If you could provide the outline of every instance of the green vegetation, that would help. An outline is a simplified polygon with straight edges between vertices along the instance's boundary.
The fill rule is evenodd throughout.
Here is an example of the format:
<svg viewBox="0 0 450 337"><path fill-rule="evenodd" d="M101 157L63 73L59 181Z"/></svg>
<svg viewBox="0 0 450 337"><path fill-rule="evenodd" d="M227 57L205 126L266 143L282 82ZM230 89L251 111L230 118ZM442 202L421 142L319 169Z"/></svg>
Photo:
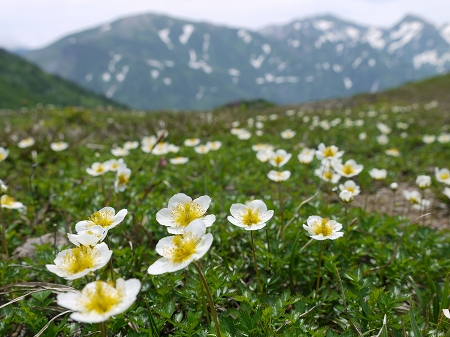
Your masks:
<svg viewBox="0 0 450 337"><path fill-rule="evenodd" d="M445 137L450 125L449 114L445 107L446 97L407 95L404 90L439 93L426 87L443 79L434 79L377 96L305 104L301 106L252 108L238 105L200 113L94 112L88 109L31 109L27 112L1 111L0 147L9 149L9 155L0 164L0 179L9 187L6 193L27 206L21 210L2 208L9 259L5 255L0 263L0 335L10 335L18 331L30 336L59 336L99 334L114 336L216 336L214 319L208 306L206 287L197 272L202 271L210 288L222 336L445 336L449 335L450 323L441 310L449 308L450 270L449 199L443 192L446 185L435 178L435 168L450 168L448 156L450 144ZM206 214L217 216L214 224L205 230L213 236L212 246L202 258L181 271L150 276L146 270L161 256L154 250L159 240L170 235L156 220L157 212L168 206L169 198L183 192L194 199L207 194L212 200ZM108 232L108 245L113 252L111 263L85 277L69 281L55 275L46 268L62 250L75 247L60 240L68 233L75 233L75 224L106 206L129 210L124 220ZM140 280L141 288L136 301L129 309L110 318L104 326L70 320L70 313L56 303L56 295L74 289L79 291L95 279L106 281L119 278ZM360 174L352 178L362 190L347 207L332 189L335 185L323 181L313 173L321 164L317 157L309 164L300 164L297 156L303 148L317 149L320 143L344 150L343 162L352 159L365 167ZM124 192L115 192L116 173L111 171L95 178L85 171L95 162L103 163L113 157L110 150L130 141L139 141L164 129L169 132L164 141L180 147L178 153L148 154L136 148L123 158L132 175ZM232 204L243 203L254 199L262 200L274 214L263 229L250 232L227 221ZM302 226L312 214L335 220L343 225L344 236L335 240L313 241ZM293 155L281 169L259 161L252 146L264 142ZM426 211L418 210L406 201L402 193L406 190L418 190L431 203ZM199 138L201 142L220 141L223 146L202 155L183 143L189 138ZM269 170L291 171L290 179L278 183L268 179ZM35 251L24 256L16 250L28 239L36 237ZM419 190L415 182L418 175L430 175L432 183L425 191ZM373 180L368 172L373 168L387 169L385 180ZM62 152L50 151L50 143L63 139L70 146ZM20 149L17 142L27 137L34 137L34 145ZM186 164L176 165L169 161L178 156L190 158ZM294 138L284 139L279 134L288 128L296 132ZM441 136L429 145L423 141L423 135ZM389 142L382 146L378 140L382 129ZM392 181L400 185L398 192L388 189ZM387 155L386 150L398 149L399 156ZM242 137L244 127L251 133L251 138Z"/></svg>
<svg viewBox="0 0 450 337"><path fill-rule="evenodd" d="M105 107L110 106L116 108L124 107L123 106L101 95L93 93L61 78L46 73L36 66L17 56L11 54L0 48L0 108L6 108L15 109L25 106L34 106L39 103L44 104L52 104L60 106L83 106L93 108L101 106Z"/></svg>

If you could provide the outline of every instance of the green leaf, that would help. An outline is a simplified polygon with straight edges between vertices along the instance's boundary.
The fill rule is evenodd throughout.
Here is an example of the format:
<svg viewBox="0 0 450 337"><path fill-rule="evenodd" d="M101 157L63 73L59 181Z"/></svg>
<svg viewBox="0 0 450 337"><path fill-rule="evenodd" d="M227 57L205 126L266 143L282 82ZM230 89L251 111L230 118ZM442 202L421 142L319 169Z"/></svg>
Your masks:
<svg viewBox="0 0 450 337"><path fill-rule="evenodd" d="M31 296L37 300L41 302L42 302L53 292L50 290L42 290L44 291L32 293Z"/></svg>

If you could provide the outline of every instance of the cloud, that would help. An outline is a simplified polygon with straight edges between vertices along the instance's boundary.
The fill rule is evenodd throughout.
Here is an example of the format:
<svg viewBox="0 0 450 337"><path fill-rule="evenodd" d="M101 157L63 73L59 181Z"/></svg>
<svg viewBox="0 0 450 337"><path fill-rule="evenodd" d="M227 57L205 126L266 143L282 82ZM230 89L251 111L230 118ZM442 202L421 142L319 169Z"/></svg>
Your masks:
<svg viewBox="0 0 450 337"><path fill-rule="evenodd" d="M0 14L0 44L25 45L32 47L40 47L68 34L134 14L152 12L195 21L203 21L230 26L254 29L271 24L284 24L295 19L324 14L333 14L343 19L360 24L388 27L399 21L408 13L416 14L433 23L442 23L447 21L450 10L450 1L434 0L347 0L343 1L329 0L191 0L170 0L160 1L138 0L127 0L125 5L123 0L17 0L3 2Z"/></svg>

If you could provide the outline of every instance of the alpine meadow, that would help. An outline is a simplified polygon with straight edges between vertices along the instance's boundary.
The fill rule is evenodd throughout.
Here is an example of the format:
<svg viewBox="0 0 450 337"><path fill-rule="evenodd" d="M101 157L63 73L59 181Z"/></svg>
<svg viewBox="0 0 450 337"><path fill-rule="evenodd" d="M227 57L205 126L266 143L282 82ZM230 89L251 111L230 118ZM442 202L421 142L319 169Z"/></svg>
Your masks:
<svg viewBox="0 0 450 337"><path fill-rule="evenodd" d="M450 125L449 74L379 93L292 105L275 105L262 100L244 101L201 112L141 111L115 107L108 108L30 104L17 110L0 110L0 183L1 187L0 336L203 336L273 336L286 337L309 336L450 336L450 160Z"/></svg>

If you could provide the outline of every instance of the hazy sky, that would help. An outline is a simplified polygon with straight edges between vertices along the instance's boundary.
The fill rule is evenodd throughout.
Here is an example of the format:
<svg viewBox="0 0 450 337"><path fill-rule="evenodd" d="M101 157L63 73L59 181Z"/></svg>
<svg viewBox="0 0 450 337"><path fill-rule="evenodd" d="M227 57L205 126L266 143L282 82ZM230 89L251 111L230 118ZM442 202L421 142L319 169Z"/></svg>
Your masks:
<svg viewBox="0 0 450 337"><path fill-rule="evenodd" d="M259 28L269 24L285 24L295 19L324 14L333 14L339 17L356 23L390 28L407 14L414 14L436 25L450 22L450 0L444 0L0 0L0 47L15 48L19 47L32 48L42 47L68 34L134 14L153 12L196 21L207 21L213 23L252 29Z"/></svg>

